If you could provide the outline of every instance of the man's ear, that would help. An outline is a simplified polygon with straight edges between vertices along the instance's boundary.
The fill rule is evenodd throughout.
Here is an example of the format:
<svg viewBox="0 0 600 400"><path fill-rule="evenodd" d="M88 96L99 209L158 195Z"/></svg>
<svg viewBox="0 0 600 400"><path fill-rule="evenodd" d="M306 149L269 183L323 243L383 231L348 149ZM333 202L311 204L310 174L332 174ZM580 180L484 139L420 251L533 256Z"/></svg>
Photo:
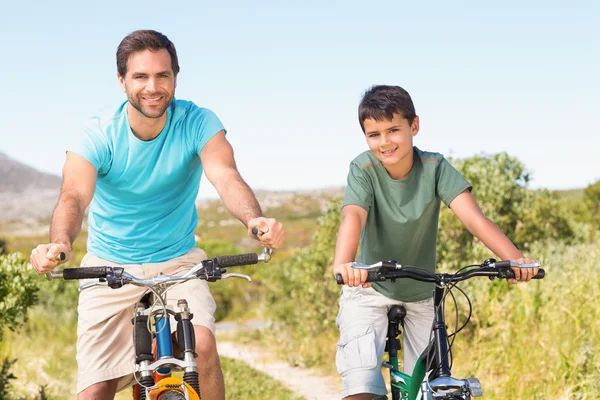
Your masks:
<svg viewBox="0 0 600 400"><path fill-rule="evenodd" d="M420 121L418 116L415 116L411 125L411 133L413 137L417 135L419 131L420 125Z"/></svg>
<svg viewBox="0 0 600 400"><path fill-rule="evenodd" d="M119 83L121 87L122 91L126 93L126 86L124 77L122 77L117 71L117 77L119 81Z"/></svg>

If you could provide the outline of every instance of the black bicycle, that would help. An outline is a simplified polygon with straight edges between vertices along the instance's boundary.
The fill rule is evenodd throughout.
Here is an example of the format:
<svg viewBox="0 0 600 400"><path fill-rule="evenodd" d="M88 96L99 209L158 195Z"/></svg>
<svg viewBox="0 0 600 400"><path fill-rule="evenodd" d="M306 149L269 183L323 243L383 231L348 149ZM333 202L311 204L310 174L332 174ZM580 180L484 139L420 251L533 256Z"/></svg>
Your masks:
<svg viewBox="0 0 600 400"><path fill-rule="evenodd" d="M388 312L388 329L386 351L389 355L389 361L382 364L390 370L390 376L392 400L469 400L473 397L480 397L483 393L478 378L458 379L451 376L451 362L452 354L444 316L444 300L449 293L454 300L452 292L455 288L463 294L469 303L469 314L466 322L450 336L456 335L469 322L471 315L471 304L465 292L455 285L459 282L478 276L487 276L491 280L497 279L512 279L516 277L511 267L526 268L538 268L540 263L520 264L510 261L500 261L490 258L483 263L466 266L454 274L446 273L432 273L416 267L401 265L394 261L384 261L371 265L352 263L353 268L368 270L367 282L379 282L407 278L435 284L434 297L435 314L432 327L433 339L416 362L412 375L405 374L399 370L398 357L400 342L398 338L406 311L404 307L399 305L393 306ZM542 279L545 275L545 271L541 268L532 279ZM336 274L336 280L339 285L344 283L341 274ZM377 400L385 400L388 396L382 396Z"/></svg>

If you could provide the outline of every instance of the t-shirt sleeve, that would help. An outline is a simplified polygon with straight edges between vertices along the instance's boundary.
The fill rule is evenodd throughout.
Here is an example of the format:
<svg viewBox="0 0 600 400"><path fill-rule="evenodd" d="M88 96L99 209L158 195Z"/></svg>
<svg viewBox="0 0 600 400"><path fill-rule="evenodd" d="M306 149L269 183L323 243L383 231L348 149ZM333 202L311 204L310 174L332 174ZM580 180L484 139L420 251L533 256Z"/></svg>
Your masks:
<svg viewBox="0 0 600 400"><path fill-rule="evenodd" d="M107 138L106 137L99 124L99 120L94 117L86 126L77 144L71 149L66 150L79 155L87 160L95 167L99 174L106 174L110 168L111 160L111 153Z"/></svg>
<svg viewBox="0 0 600 400"><path fill-rule="evenodd" d="M205 108L202 108L197 110L193 118L192 126L195 134L194 140L195 152L199 155L203 148L210 139L222 130L226 133L225 129L222 123L215 113L210 110Z"/></svg>
<svg viewBox="0 0 600 400"><path fill-rule="evenodd" d="M460 172L458 172L444 157L439 164L436 173L436 194L447 206L461 193L465 190L471 190L472 186Z"/></svg>
<svg viewBox="0 0 600 400"><path fill-rule="evenodd" d="M350 166L350 170L347 179L347 186L345 192L343 206L350 205L357 205L369 212L373 201L373 190L372 185L369 181L368 178L358 166L353 163Z"/></svg>

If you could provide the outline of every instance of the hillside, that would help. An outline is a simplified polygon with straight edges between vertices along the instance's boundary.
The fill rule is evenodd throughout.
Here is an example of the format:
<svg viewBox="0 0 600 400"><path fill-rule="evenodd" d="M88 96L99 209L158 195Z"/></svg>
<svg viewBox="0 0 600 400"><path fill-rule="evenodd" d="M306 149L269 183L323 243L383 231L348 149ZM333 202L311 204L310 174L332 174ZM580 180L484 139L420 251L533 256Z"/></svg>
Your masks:
<svg viewBox="0 0 600 400"><path fill-rule="evenodd" d="M60 177L39 171L11 158L0 151L0 235L13 236L29 236L46 234L51 214L58 197L61 181ZM344 188L328 188L326 189L294 192L256 191L256 195L265 214L281 219L298 221L308 219L313 220L312 228L317 217L323 213L330 198L342 195ZM243 226L229 214L220 199L214 200L197 200L199 219L198 230L200 238L209 237L214 238L244 236L237 232L243 232ZM307 238L298 238L304 243L312 233L307 232ZM212 227L219 227L218 231Z"/></svg>
<svg viewBox="0 0 600 400"><path fill-rule="evenodd" d="M11 158L0 151L0 233L7 234L21 234L27 232L34 232L47 231L47 224L60 190L61 177L39 171Z"/></svg>

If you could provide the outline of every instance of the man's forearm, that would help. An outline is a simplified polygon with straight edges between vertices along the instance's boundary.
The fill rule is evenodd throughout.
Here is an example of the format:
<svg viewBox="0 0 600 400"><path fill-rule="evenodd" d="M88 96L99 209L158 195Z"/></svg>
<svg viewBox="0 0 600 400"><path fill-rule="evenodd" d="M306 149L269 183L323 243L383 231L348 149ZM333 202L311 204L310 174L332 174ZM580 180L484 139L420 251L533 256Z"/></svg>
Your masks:
<svg viewBox="0 0 600 400"><path fill-rule="evenodd" d="M77 197L64 192L60 196L57 205L54 210L50 228L50 239L52 243L62 243L71 248L72 244L80 233L83 217L85 211Z"/></svg>
<svg viewBox="0 0 600 400"><path fill-rule="evenodd" d="M242 178L237 171L233 171L224 179L222 179L220 184L215 186L220 196L229 212L247 226L248 223L251 219L263 216L260 206L252 190Z"/></svg>

